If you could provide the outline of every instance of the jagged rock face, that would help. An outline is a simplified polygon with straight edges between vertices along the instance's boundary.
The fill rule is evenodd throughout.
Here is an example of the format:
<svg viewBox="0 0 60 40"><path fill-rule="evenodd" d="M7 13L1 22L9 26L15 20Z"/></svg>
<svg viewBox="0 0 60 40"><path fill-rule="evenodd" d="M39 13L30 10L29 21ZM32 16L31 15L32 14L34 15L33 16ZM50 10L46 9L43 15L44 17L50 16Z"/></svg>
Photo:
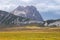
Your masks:
<svg viewBox="0 0 60 40"><path fill-rule="evenodd" d="M0 9L0 24L8 24L13 23L11 22L17 18L15 15L14 15L8 12L4 11L1 11Z"/></svg>
<svg viewBox="0 0 60 40"><path fill-rule="evenodd" d="M20 25L20 22L24 22L31 19L28 18L22 17L21 16L17 16L8 12L4 11L1 11L0 9L0 26L3 25Z"/></svg>
<svg viewBox="0 0 60 40"><path fill-rule="evenodd" d="M40 14L34 6L30 6L22 7L24 6L20 6L18 7L14 10L11 12L14 13L16 15L24 17L34 19L32 20L42 21L43 21L43 20Z"/></svg>

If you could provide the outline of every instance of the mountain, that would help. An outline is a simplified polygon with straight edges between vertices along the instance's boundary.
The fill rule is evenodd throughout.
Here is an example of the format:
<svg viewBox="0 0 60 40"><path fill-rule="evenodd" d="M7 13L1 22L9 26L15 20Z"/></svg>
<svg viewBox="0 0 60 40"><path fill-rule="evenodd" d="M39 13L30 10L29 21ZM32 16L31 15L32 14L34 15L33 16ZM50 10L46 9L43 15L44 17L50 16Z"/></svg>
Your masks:
<svg viewBox="0 0 60 40"><path fill-rule="evenodd" d="M5 11L1 11L0 9L0 24L4 25L2 24L7 25L12 24L12 20L13 21L18 17L8 12Z"/></svg>
<svg viewBox="0 0 60 40"><path fill-rule="evenodd" d="M56 19L54 20L46 20L45 22L49 23L47 24L53 23L57 21L60 21L60 19Z"/></svg>
<svg viewBox="0 0 60 40"><path fill-rule="evenodd" d="M0 26L3 25L19 25L17 24L21 25L18 23L23 22L31 19L28 18L22 17L21 16L17 16L8 12L0 10Z"/></svg>
<svg viewBox="0 0 60 40"><path fill-rule="evenodd" d="M47 20L46 19L45 24L47 23L46 27L48 24L48 26L57 27L55 26L60 26L60 19L56 19L54 20Z"/></svg>
<svg viewBox="0 0 60 40"><path fill-rule="evenodd" d="M34 6L25 6L27 7L21 6L19 6L10 13L13 13L15 15L24 17L29 18L33 20L39 21L43 21L43 20L40 14Z"/></svg>

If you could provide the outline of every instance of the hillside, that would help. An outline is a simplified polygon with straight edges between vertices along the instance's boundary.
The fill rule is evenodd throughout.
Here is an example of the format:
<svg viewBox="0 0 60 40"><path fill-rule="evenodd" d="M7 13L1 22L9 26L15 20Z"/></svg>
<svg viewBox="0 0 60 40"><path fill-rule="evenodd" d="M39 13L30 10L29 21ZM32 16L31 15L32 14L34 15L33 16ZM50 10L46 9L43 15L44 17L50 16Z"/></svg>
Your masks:
<svg viewBox="0 0 60 40"><path fill-rule="evenodd" d="M6 26L4 25L9 26L14 25L18 25L18 23L23 22L31 19L27 18L15 15L5 11L0 10L0 26Z"/></svg>

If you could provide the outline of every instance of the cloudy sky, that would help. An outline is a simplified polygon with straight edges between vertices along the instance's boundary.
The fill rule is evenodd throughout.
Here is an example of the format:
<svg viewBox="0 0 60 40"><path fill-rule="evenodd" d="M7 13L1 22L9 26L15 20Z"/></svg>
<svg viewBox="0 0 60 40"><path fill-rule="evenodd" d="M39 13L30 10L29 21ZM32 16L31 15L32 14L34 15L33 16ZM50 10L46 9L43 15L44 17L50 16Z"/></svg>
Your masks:
<svg viewBox="0 0 60 40"><path fill-rule="evenodd" d="M35 6L40 13L44 20L51 19L59 19L60 17L60 0L0 0L0 10L2 10L10 12L20 5L23 6L25 6L30 5L28 6L32 5Z"/></svg>

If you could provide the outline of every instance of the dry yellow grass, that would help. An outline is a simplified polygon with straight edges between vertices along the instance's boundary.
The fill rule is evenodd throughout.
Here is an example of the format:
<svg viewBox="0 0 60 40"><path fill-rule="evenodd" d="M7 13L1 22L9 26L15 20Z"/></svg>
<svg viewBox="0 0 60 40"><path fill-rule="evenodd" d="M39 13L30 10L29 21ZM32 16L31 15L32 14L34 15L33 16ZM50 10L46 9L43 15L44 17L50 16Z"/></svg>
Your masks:
<svg viewBox="0 0 60 40"><path fill-rule="evenodd" d="M21 29L21 27L17 27L15 28L8 28L10 29L6 28L4 32L4 30L0 32L0 40L60 40L60 28L42 28L36 27L38 28L34 27L30 28L32 27L26 27ZM7 32L7 30L8 30L8 31Z"/></svg>

